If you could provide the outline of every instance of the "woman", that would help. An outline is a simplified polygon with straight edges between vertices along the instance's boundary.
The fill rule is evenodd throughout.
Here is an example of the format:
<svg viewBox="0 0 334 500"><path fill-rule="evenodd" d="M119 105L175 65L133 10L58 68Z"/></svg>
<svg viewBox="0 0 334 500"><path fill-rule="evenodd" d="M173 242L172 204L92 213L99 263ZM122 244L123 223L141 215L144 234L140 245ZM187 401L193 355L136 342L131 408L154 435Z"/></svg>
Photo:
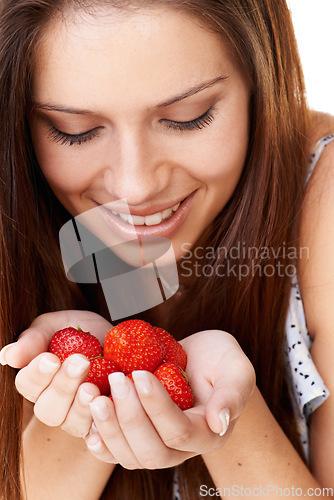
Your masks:
<svg viewBox="0 0 334 500"><path fill-rule="evenodd" d="M331 258L319 256L319 242L330 247L327 226L319 223L331 196L331 183L326 181L333 145L321 156L303 204L308 158L318 132L311 125L305 103L303 81L288 9L284 1L222 1L124 3L2 1L1 111L3 192L2 227L2 344L11 343L27 328L20 342L3 353L6 363L22 369L15 380L20 393L35 403L36 418L30 420L23 438L28 498L50 496L63 477L56 494L65 498L99 498L105 487L104 498L170 498L173 467L197 453L205 460L190 459L177 469L181 498L197 498L213 482L223 497L230 495L222 489L237 485L255 489L261 484L277 484L279 488L331 486L330 424L334 410L330 398L312 415L309 468L298 430L285 369L284 349L292 273L297 264L309 331L313 337L312 355L326 384L324 395L332 388L329 329L331 310L327 305L331 294L322 277L330 272ZM62 405L64 431L41 425L39 420L51 425L49 411L57 407L55 392L67 382L51 375L36 383L38 372L35 357L45 350L50 333L80 313L55 313L40 317L28 328L34 318L47 311L90 309L105 318L84 315L102 337L108 314L94 290L69 284L63 274L57 239L60 227L70 218L97 206L126 198L133 217L153 217L182 201L175 214L176 224L170 229L167 222L155 222L158 234L170 237L178 262L182 289L179 296L141 316L169 330L188 350L190 382L196 379L195 368L210 364L197 356L204 346L221 342L213 331L199 337L191 335L201 330L223 330L232 333L254 365L258 384L240 420L222 449L206 434L199 447L194 445L194 433L183 440L153 436L150 428L149 449L163 450L161 460L142 462L144 442L138 437L147 424L141 408L154 417L149 401L157 400L175 426L181 430L184 416L174 415L159 387L149 378L158 398L138 398L130 382L125 382L127 394L113 405L92 392L91 409L97 430L85 439L99 462L88 458L82 439L73 438L82 416L75 402ZM18 498L14 480L7 477L16 469L20 447L16 432L20 411L19 400L13 396L13 374L7 368L3 380L7 403L1 441L9 451L5 482L6 497ZM117 440L126 426L126 411L142 417L135 436L124 430L127 439ZM309 248L309 258L300 258L299 248ZM324 464L321 448L328 447ZM324 191L321 204L313 202ZM126 233L126 223L117 223Z"/></svg>

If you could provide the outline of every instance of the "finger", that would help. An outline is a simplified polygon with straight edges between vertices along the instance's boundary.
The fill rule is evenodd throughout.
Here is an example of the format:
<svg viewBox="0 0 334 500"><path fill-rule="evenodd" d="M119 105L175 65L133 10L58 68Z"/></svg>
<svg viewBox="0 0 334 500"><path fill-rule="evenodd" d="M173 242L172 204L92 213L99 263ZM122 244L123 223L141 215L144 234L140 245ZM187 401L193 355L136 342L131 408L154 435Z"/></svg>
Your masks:
<svg viewBox="0 0 334 500"><path fill-rule="evenodd" d="M177 450L173 450L166 446L146 412L131 381L121 373L114 373L109 376L110 385L119 424L127 441L137 459L143 468L148 469L155 469L174 465L190 457ZM170 398L162 386L161 387L162 391L157 396L156 406L160 407L160 397L162 392L163 397L167 396L168 404ZM169 415L164 414L164 421L169 420Z"/></svg>
<svg viewBox="0 0 334 500"><path fill-rule="evenodd" d="M118 464L115 458L106 446L98 432L93 432L88 435L85 439L86 444L91 453L98 459L104 462L109 463Z"/></svg>
<svg viewBox="0 0 334 500"><path fill-rule="evenodd" d="M102 344L106 334L111 328L112 326L109 322L99 315L90 311L64 310L66 311L59 311L50 313L46 313L37 317L30 326L29 329L22 333L20 337L27 335L31 328L40 331L44 336L48 345L49 342L53 334L58 330L70 326L76 328L80 327L82 330L90 332L99 339Z"/></svg>
<svg viewBox="0 0 334 500"><path fill-rule="evenodd" d="M229 352L228 364L225 371L222 371L214 382L212 391L206 405L206 417L208 424L212 431L223 435L228 429L230 422L238 418L243 411L255 387L255 372L248 358L238 349L233 353Z"/></svg>
<svg viewBox="0 0 334 500"><path fill-rule="evenodd" d="M202 453L213 447L217 447L220 442L219 436L215 435L208 427L204 414L204 407L195 407L189 410L183 411L174 403L167 392L162 385L153 374L143 371L136 371L131 374L135 382L135 386L143 407L148 415L158 433L165 445L169 448L187 453L178 456L184 456L183 460L198 453Z"/></svg>
<svg viewBox="0 0 334 500"><path fill-rule="evenodd" d="M70 311L63 311L65 312L47 313L39 316L31 323L30 327L22 332L19 337L17 342L8 345L3 348L0 354L0 359L3 364L7 364L15 368L21 368L28 365L32 359L39 355L40 353L48 351L48 347L50 339L57 329L61 328L67 325L66 321Z"/></svg>
<svg viewBox="0 0 334 500"><path fill-rule="evenodd" d="M51 382L55 374L59 369L61 364L59 359L56 355L49 353L43 353L32 360L29 365L19 371L15 379L15 384L18 391L24 398L34 403L45 389Z"/></svg>
<svg viewBox="0 0 334 500"><path fill-rule="evenodd" d="M92 425L92 417L89 404L94 398L100 396L100 391L96 385L89 383L84 383L80 385L74 400L64 421L61 426L62 429L68 433L76 437L84 437L88 435Z"/></svg>
<svg viewBox="0 0 334 500"><path fill-rule="evenodd" d="M29 332L29 336L25 335L19 338L17 342L9 344L2 349L0 353L0 360L2 365L8 365L14 368L21 368L26 366L39 354L48 350L48 343L44 335L40 330L34 328L30 328L23 333Z"/></svg>
<svg viewBox="0 0 334 500"><path fill-rule="evenodd" d="M136 469L141 468L141 466L131 449L125 437L118 421L114 405L110 398L102 396L94 399L94 400L90 405L90 407L95 424L103 442L109 451L119 464L120 463L124 468L131 469ZM131 413L131 407L127 410ZM137 440L138 438L138 427L137 429ZM103 451L101 447L101 454Z"/></svg>
<svg viewBox="0 0 334 500"><path fill-rule="evenodd" d="M47 351L50 340L53 335L57 330L70 326L76 327L79 325L86 331L91 331L102 343L106 334L110 329L112 325L102 317L89 311L75 311L69 310L43 314L37 317L32 323L29 328L22 332L18 339L18 341L4 346L0 352L0 362L3 366L7 364L14 368L21 368L28 365L31 360L41 353Z"/></svg>
<svg viewBox="0 0 334 500"><path fill-rule="evenodd" d="M35 414L38 419L47 425L52 426L60 426L64 421L72 404L79 386L84 380L90 368L90 361L85 356L78 354L73 354L66 359L56 374L53 378L52 382L41 394L36 401L34 409Z"/></svg>

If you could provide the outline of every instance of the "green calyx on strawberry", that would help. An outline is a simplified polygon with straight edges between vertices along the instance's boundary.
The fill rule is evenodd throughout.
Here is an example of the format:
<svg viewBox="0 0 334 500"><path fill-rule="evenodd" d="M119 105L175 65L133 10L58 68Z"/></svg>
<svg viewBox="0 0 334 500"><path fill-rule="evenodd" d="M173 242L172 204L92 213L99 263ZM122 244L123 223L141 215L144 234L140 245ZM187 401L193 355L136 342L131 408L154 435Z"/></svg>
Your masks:
<svg viewBox="0 0 334 500"><path fill-rule="evenodd" d="M68 327L58 331L53 335L49 344L49 352L54 353L60 360L62 364L66 358L74 354L81 354L87 357L91 361L90 369L84 382L89 382L95 384L99 388L101 395L110 395L110 388L108 380L108 375L116 371L120 371L119 367L114 362L104 359L101 345L98 339L88 332L83 331L79 328Z"/></svg>
<svg viewBox="0 0 334 500"><path fill-rule="evenodd" d="M104 358L115 362L125 374L129 373L136 370L144 370L152 372L161 364L164 358L165 352L164 344L155 330L149 323L141 320L127 320L114 327L107 333L104 343Z"/></svg>
<svg viewBox="0 0 334 500"><path fill-rule="evenodd" d="M173 363L167 362L160 365L154 372L154 374L164 386L171 398L182 411L190 408L194 405L194 397L184 371L178 366Z"/></svg>

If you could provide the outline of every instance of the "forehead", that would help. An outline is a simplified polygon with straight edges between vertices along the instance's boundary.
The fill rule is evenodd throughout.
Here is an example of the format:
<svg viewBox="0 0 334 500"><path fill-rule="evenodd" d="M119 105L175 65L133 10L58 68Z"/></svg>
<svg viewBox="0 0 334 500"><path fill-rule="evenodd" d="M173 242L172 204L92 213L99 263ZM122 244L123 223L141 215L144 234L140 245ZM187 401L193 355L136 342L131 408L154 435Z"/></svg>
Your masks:
<svg viewBox="0 0 334 500"><path fill-rule="evenodd" d="M109 8L93 15L85 14L69 14L62 20L53 21L48 27L35 54L35 66L33 92L36 99L48 101L69 102L74 106L82 106L84 96L85 106L90 107L90 101L96 106L105 104L106 97L113 100L126 98L134 103L140 102L149 105L183 89L185 85L195 85L208 78L230 73L233 67L229 52L221 37L200 26L196 20L183 13L168 9L143 10L129 13L125 13Z"/></svg>

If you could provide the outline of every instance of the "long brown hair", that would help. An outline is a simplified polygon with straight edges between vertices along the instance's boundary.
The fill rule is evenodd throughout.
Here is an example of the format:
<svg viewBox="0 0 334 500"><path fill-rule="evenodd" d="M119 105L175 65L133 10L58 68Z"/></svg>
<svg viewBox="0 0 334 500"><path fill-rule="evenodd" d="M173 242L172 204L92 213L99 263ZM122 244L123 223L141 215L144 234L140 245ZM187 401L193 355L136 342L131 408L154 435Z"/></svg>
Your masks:
<svg viewBox="0 0 334 500"><path fill-rule="evenodd" d="M1 280L0 320L1 346L14 341L36 316L44 312L73 308L90 307L77 287L66 280L62 268L58 242L58 229L69 217L49 189L38 166L31 141L27 119L31 76L33 72L33 57L46 24L64 8L89 8L98 3L108 3L118 8L143 7L164 4L192 15L206 28L221 34L228 41L236 57L252 83L251 126L248 155L240 181L232 197L217 218L202 244L215 250L213 257L206 259L213 271L210 277L203 276L187 293L181 314L175 314L168 326L177 338L201 329L218 328L231 332L237 339L255 366L258 385L270 408L292 442L301 453L287 392L283 361L284 327L289 295L290 279L286 269L291 262L282 254L280 271L270 276L263 272L263 258L247 253L238 256L238 264L257 269L241 279L233 273L222 278L217 271L232 260L232 248L272 249L265 263L276 265L275 255L285 246L298 246L298 219L302 201L307 151L307 111L305 103L303 78L289 10L284 0L196 0L120 1L0 0L0 172L0 222L1 230L0 263ZM19 468L21 449L20 437L21 413L21 400L14 388L14 370L4 366L1 370L0 389L4 402L1 413L0 442L1 497L7 500L20 500ZM128 471L117 468L102 498L148 500L170 497L171 471ZM209 483L203 463L199 458L186 462L179 470L182 499L198 499L199 484Z"/></svg>

